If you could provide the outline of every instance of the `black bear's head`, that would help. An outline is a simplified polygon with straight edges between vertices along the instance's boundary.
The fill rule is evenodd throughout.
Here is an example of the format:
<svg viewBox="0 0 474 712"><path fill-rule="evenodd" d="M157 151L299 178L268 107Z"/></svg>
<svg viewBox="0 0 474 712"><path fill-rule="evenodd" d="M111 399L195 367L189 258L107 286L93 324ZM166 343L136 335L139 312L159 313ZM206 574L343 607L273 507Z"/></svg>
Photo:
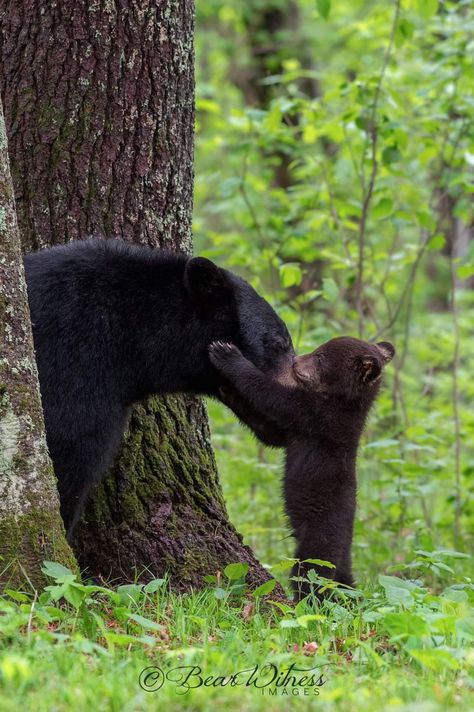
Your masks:
<svg viewBox="0 0 474 712"><path fill-rule="evenodd" d="M184 277L186 289L191 296L196 309L202 320L203 325L211 325L212 329L207 330L209 343L219 339L231 341L239 346L245 356L263 371L276 374L281 370L286 369L293 359L294 351L292 341L286 326L267 301L260 296L246 281L229 271L222 269L206 258L196 257L187 262Z"/></svg>
<svg viewBox="0 0 474 712"><path fill-rule="evenodd" d="M235 299L240 328L241 344L241 350L258 368L276 378L286 371L293 361L295 353L291 337L285 324L266 300L262 297L245 281L239 277L229 273L229 277L234 286Z"/></svg>
<svg viewBox="0 0 474 712"><path fill-rule="evenodd" d="M376 393L376 387L380 380L384 366L391 361L395 353L394 346L390 342L370 343L351 337L337 337L318 347L314 352L296 358L293 365L293 373L296 381L307 389L315 392L339 395L350 399L365 395L369 397Z"/></svg>

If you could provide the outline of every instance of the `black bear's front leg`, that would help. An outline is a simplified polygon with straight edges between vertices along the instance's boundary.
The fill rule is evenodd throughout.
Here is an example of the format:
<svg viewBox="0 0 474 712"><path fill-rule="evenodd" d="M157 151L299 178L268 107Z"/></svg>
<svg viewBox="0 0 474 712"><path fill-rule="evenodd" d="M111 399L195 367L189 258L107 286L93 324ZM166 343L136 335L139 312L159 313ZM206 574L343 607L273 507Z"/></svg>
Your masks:
<svg viewBox="0 0 474 712"><path fill-rule="evenodd" d="M337 568L335 578L338 582L346 586L355 587L355 583L352 572L352 531L351 533L350 540L345 546L341 564Z"/></svg>
<svg viewBox="0 0 474 712"><path fill-rule="evenodd" d="M119 447L128 416L128 410L119 404L109 407L108 411L101 410L100 402L81 404L81 410L91 414L86 428L74 430L74 420L63 419L61 437L47 437L48 445L58 480L61 513L69 539L82 514L87 500L93 486L99 482L103 473L109 468ZM57 426L53 429L57 432L61 429Z"/></svg>
<svg viewBox="0 0 474 712"><path fill-rule="evenodd" d="M316 522L308 521L302 523L295 533L297 544L295 555L297 561L292 568L291 576L301 580L291 580L296 599L300 600L313 592L317 597L321 598L317 591L317 586L311 584L309 572L313 571L318 575L330 579L337 579L337 567L342 558L342 553L337 544L326 535L324 521ZM309 559L317 559L334 564L336 568L328 567L305 561Z"/></svg>
<svg viewBox="0 0 474 712"><path fill-rule="evenodd" d="M299 561L292 566L291 576L301 580L292 580L292 586L297 600L301 600L312 592L320 599L324 597L317 591L317 586L311 585L309 576L309 572L313 570L319 575L348 587L354 587L354 580L352 574L351 550L343 551L338 554L335 549L334 544L326 548L322 547L320 541L317 536L317 532L313 532L312 536L300 541L295 552L295 557ZM305 559L318 559L335 564L336 568L332 568L311 563L305 561Z"/></svg>

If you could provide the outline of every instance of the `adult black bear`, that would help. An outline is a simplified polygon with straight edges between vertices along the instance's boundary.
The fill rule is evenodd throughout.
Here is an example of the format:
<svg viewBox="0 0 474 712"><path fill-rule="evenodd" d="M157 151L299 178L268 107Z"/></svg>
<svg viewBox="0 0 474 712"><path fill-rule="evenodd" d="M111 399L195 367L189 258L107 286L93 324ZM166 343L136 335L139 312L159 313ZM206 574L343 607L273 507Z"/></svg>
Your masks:
<svg viewBox="0 0 474 712"><path fill-rule="evenodd" d="M62 515L69 534L78 520L90 489L106 471L118 447L126 422L129 405L149 395L177 392L218 395L220 377L209 361L208 346L215 340L233 340L262 371L283 367L294 355L291 339L284 324L269 305L244 280L202 258L193 258L114 240L93 239L56 247L27 255L24 260L48 444L58 481Z"/></svg>
<svg viewBox="0 0 474 712"><path fill-rule="evenodd" d="M395 348L388 342L372 344L348 337L338 337L317 348L312 354L294 358L291 369L280 373L277 380L263 373L245 358L234 344L217 343L210 346L210 360L239 395L237 401L232 390L223 390L224 401L268 444L286 447L286 461L284 488L286 508L297 544L295 557L300 560L316 559L333 562L335 570L310 563L295 564L292 575L303 580L296 581L296 595L300 598L309 594L311 587L306 577L310 569L348 586L353 586L351 555L354 516L356 505L356 455L365 420L379 390L383 366L393 358Z"/></svg>

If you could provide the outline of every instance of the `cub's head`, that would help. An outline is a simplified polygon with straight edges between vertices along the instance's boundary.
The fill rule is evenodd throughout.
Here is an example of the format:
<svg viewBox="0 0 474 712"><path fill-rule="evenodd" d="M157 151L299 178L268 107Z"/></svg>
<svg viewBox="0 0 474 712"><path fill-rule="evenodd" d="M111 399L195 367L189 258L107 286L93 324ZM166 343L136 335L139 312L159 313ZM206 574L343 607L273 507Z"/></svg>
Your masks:
<svg viewBox="0 0 474 712"><path fill-rule="evenodd" d="M221 268L205 258L197 257L187 261L184 278L186 289L199 315L207 336L208 346L212 341L221 340L235 343L246 357L264 372L275 375L290 368L294 358L294 348L287 327L268 302L259 295L246 281L229 271Z"/></svg>
<svg viewBox="0 0 474 712"><path fill-rule="evenodd" d="M301 356L296 358L293 365L293 375L298 384L310 391L338 395L351 399L359 397L365 394L369 397L375 394L385 365L391 361L395 353L393 345L387 341L374 344L349 337L338 337L323 344L310 354Z"/></svg>

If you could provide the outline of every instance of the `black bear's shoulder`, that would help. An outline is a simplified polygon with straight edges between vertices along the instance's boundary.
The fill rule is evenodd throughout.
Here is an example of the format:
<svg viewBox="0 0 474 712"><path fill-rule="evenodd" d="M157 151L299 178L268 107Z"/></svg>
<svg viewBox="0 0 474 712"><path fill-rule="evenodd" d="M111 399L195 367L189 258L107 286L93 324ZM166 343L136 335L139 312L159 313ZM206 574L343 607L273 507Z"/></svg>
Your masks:
<svg viewBox="0 0 474 712"><path fill-rule="evenodd" d="M25 268L29 277L42 276L49 273L60 273L64 275L85 271L105 274L109 271L126 271L129 275L136 270L141 274L145 270L174 272L176 270L182 274L188 258L185 254L130 243L116 239L102 239L93 238L86 240L76 241L27 254L24 258Z"/></svg>

